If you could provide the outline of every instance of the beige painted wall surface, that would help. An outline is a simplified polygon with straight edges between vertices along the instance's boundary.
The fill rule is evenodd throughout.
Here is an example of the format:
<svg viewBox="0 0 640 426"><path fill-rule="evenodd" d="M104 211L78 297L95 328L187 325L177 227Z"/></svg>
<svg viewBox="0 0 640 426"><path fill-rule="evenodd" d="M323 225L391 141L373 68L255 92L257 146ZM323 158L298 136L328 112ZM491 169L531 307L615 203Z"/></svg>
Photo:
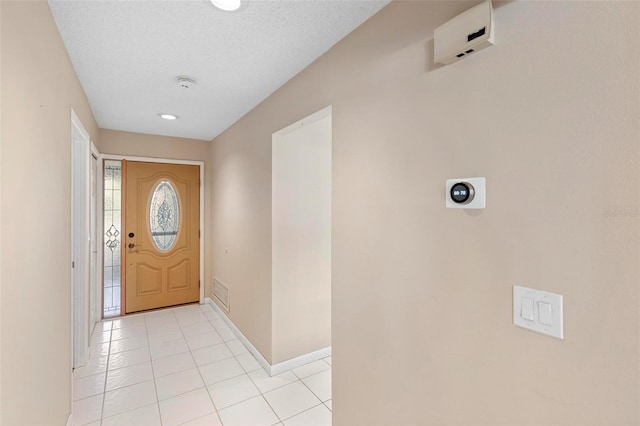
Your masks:
<svg viewBox="0 0 640 426"><path fill-rule="evenodd" d="M272 362L272 334L271 243L271 134L282 127L274 129L262 139L258 138L259 133L250 126L242 126L230 131L233 136L225 135L212 145L212 174L211 178L212 210L212 234L216 236L212 244L212 265L214 275L229 287L230 307L229 317L268 362Z"/></svg>
<svg viewBox="0 0 640 426"><path fill-rule="evenodd" d="M432 30L474 3L457 2L396 2L393 2L214 141L214 232L219 238L213 248L214 270L233 286L234 298L244 305L231 315L249 336L267 334L270 294L270 134L326 105L333 104L333 269L332 273L333 413L334 425L551 424L639 424L639 237L640 33L640 2L511 2L495 8L496 45L445 68L432 65ZM516 283L565 295L565 341L561 341L512 326L512 287ZM487 180L487 209L472 213L444 208L444 183L448 177L486 176Z"/></svg>
<svg viewBox="0 0 640 426"><path fill-rule="evenodd" d="M0 373L1 400L0 425L64 425L71 410L71 233L70 212L71 194L70 109L74 109L92 138L97 137L97 127L82 89L77 80L46 2L23 2L1 1L1 84L2 136L1 192L3 209L1 220L1 294L2 363Z"/></svg>
<svg viewBox="0 0 640 426"><path fill-rule="evenodd" d="M272 323L272 363L275 364L331 346L331 109L325 109L273 135L272 150Z"/></svg>
<svg viewBox="0 0 640 426"><path fill-rule="evenodd" d="M211 142L198 140L136 133L105 129L99 129L100 135L98 148L101 153L146 157L175 159L205 161L209 158L211 147Z"/></svg>
<svg viewBox="0 0 640 426"><path fill-rule="evenodd" d="M211 178L210 161L212 143L208 141L127 132L105 129L99 129L99 143L98 148L101 153L119 155L184 160L205 161L205 177L203 182L204 188L204 220L205 227L204 234L205 284L212 277L212 272L210 259L212 237L211 228L211 199L209 192ZM209 297L209 286L205 285L205 297Z"/></svg>

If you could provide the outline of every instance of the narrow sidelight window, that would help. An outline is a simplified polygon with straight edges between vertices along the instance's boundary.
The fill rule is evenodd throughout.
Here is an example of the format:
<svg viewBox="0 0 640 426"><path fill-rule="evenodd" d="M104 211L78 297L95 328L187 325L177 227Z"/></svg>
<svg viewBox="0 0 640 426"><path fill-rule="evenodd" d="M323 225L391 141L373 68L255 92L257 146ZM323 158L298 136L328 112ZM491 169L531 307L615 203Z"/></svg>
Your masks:
<svg viewBox="0 0 640 426"><path fill-rule="evenodd" d="M105 160L104 169L104 240L105 244L104 251L104 286L103 313L106 318L120 315L121 305L121 233L122 229L121 220L122 186L122 165L120 161Z"/></svg>

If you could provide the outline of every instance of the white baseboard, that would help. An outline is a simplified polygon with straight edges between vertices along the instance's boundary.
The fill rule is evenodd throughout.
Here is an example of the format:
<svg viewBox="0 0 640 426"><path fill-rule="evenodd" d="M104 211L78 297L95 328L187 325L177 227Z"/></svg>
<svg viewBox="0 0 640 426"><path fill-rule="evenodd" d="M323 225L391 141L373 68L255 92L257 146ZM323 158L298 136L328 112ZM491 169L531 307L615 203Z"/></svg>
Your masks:
<svg viewBox="0 0 640 426"><path fill-rule="evenodd" d="M266 372L271 376L273 376L317 360L331 356L332 351L330 346L313 352L308 353L286 361L277 364L271 365L235 325L227 315L211 298L207 297L204 302L210 305L229 327L238 338L253 355Z"/></svg>
<svg viewBox="0 0 640 426"><path fill-rule="evenodd" d="M271 375L271 365L234 324L227 315L210 297L205 298L205 303L209 304L224 321L243 344L253 355L266 372Z"/></svg>
<svg viewBox="0 0 640 426"><path fill-rule="evenodd" d="M66 426L74 426L73 417L73 413L70 413L70 414L67 421Z"/></svg>
<svg viewBox="0 0 640 426"><path fill-rule="evenodd" d="M279 374L309 363L318 360L331 356L332 352L332 347L327 347L322 349L302 355L292 359L276 364L272 365L269 372L271 376Z"/></svg>

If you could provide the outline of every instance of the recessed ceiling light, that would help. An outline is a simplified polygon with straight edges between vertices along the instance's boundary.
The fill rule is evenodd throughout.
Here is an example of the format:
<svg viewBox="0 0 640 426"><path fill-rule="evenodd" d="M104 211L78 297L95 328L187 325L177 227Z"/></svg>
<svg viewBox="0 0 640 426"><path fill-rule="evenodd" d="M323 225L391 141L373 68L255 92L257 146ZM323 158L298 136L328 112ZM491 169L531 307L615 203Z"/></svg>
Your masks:
<svg viewBox="0 0 640 426"><path fill-rule="evenodd" d="M227 11L233 11L238 10L241 6L242 5L241 0L210 0L211 3L216 7L222 10Z"/></svg>
<svg viewBox="0 0 640 426"><path fill-rule="evenodd" d="M159 113L161 114L157 114L163 119L168 120L175 120L179 118L177 115L163 113Z"/></svg>

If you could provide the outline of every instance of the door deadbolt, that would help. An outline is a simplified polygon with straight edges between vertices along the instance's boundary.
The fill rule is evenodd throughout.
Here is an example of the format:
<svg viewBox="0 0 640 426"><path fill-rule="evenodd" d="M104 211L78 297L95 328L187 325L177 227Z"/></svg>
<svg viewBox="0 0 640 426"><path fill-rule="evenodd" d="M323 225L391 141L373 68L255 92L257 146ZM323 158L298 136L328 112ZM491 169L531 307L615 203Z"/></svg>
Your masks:
<svg viewBox="0 0 640 426"><path fill-rule="evenodd" d="M132 238L136 235L132 232L130 232L128 235L129 238Z"/></svg>

